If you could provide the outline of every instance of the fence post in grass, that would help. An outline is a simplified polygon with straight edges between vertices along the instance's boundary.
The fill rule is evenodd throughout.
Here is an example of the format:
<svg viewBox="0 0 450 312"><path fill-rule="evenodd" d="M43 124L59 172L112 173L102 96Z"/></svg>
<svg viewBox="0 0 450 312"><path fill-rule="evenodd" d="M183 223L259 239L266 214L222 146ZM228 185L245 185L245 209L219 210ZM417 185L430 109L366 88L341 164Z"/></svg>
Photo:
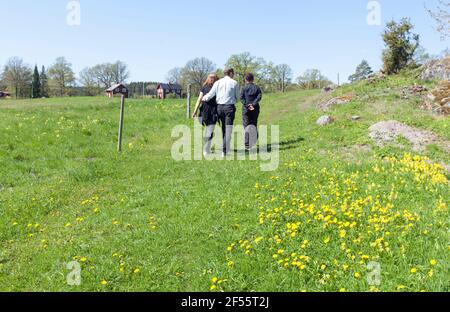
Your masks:
<svg viewBox="0 0 450 312"><path fill-rule="evenodd" d="M121 152L122 150L122 137L124 118L125 100L125 96L123 93L121 96L120 119L119 122L118 143L118 152Z"/></svg>
<svg viewBox="0 0 450 312"><path fill-rule="evenodd" d="M191 84L188 84L187 97L187 119L189 119L192 117L190 116L191 110Z"/></svg>

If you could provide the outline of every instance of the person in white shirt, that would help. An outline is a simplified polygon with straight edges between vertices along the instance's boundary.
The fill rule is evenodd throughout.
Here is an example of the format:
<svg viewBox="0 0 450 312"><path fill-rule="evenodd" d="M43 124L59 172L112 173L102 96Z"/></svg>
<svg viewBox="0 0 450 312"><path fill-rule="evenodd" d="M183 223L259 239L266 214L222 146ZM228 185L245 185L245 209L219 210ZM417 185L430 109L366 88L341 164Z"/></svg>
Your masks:
<svg viewBox="0 0 450 312"><path fill-rule="evenodd" d="M236 104L240 98L239 83L233 79L235 74L233 69L227 69L225 72L225 77L217 81L213 86L210 92L203 97L203 101L207 102L216 96L218 118L219 118L222 127L223 141L223 157L230 153L230 146L236 111Z"/></svg>

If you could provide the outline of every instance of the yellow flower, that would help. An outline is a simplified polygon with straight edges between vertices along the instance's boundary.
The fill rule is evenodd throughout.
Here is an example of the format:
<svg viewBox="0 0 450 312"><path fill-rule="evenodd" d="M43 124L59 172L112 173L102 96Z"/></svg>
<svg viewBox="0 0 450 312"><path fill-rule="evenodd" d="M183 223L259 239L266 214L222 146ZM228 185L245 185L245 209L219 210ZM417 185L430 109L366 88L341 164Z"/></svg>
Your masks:
<svg viewBox="0 0 450 312"><path fill-rule="evenodd" d="M324 264L322 264L320 268L322 269L320 270L324 270L328 267Z"/></svg>
<svg viewBox="0 0 450 312"><path fill-rule="evenodd" d="M108 281L104 280L102 282L101 280L101 285L105 286L108 285Z"/></svg>
<svg viewBox="0 0 450 312"><path fill-rule="evenodd" d="M361 276L361 274L359 272L355 272L354 274L355 278L360 278Z"/></svg>
<svg viewBox="0 0 450 312"><path fill-rule="evenodd" d="M212 279L212 283L216 284L217 283L219 279L217 277L213 277Z"/></svg>
<svg viewBox="0 0 450 312"><path fill-rule="evenodd" d="M399 285L397 288L397 290L402 290L406 288L407 287L403 285Z"/></svg>
<svg viewBox="0 0 450 312"><path fill-rule="evenodd" d="M137 267L133 272L134 274L138 274L140 271L139 267L138 269Z"/></svg>
<svg viewBox="0 0 450 312"><path fill-rule="evenodd" d="M87 260L87 258L85 257L83 257L81 258L80 259L81 262L86 262Z"/></svg>
<svg viewBox="0 0 450 312"><path fill-rule="evenodd" d="M417 273L418 269L417 271L417 268L412 268L410 271L410 273L414 274Z"/></svg>
<svg viewBox="0 0 450 312"><path fill-rule="evenodd" d="M214 290L218 287L216 285L212 285L210 288L210 290Z"/></svg>
<svg viewBox="0 0 450 312"><path fill-rule="evenodd" d="M438 264L437 260L433 260L435 259L431 260L430 259L430 263L432 266L436 266Z"/></svg>
<svg viewBox="0 0 450 312"><path fill-rule="evenodd" d="M346 292L346 289L344 288L342 288L338 291L341 292Z"/></svg>

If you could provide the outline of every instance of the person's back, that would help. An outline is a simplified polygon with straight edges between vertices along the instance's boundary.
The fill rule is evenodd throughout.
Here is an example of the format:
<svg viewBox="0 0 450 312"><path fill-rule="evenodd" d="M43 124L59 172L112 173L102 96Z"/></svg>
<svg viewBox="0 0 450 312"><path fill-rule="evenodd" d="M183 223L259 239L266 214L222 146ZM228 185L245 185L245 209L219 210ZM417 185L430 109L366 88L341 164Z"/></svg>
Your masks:
<svg viewBox="0 0 450 312"><path fill-rule="evenodd" d="M233 79L234 75L234 69L229 69L225 71L225 77L216 82L210 92L204 96L203 101L210 101L215 95L216 99L218 116L221 124L224 143L223 148L223 156L227 155L230 151L230 145L232 132L235 118L236 106L235 106L239 99L240 94L238 82Z"/></svg>
<svg viewBox="0 0 450 312"><path fill-rule="evenodd" d="M237 81L226 75L225 77L216 82L216 85L212 88L216 90L214 90L214 94L216 97L216 101L218 105L235 105L239 98L239 86ZM209 97L206 98L209 99Z"/></svg>

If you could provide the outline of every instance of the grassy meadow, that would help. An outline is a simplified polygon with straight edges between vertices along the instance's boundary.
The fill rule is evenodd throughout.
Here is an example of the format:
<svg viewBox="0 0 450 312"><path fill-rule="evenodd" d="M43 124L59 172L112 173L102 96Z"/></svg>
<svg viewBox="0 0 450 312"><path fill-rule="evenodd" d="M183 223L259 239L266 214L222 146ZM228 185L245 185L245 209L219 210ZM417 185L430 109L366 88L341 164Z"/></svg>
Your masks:
<svg viewBox="0 0 450 312"><path fill-rule="evenodd" d="M171 156L171 129L178 124L193 126L193 121L185 119L185 100L128 100L126 106L123 154L116 152L119 99L97 98L76 98L0 101L0 291L370 291L449 291L449 191L448 174L440 164L450 164L450 155L438 145L431 145L422 153L413 152L409 145L377 147L368 137L368 128L378 121L397 120L418 128L430 130L445 140L450 140L450 120L419 109L419 98L401 99L398 90L417 81L407 75L392 77L373 85L362 83L337 89L335 95L353 94L354 102L335 108L329 113L337 119L331 126L319 127L314 122L323 114L314 105L326 97L318 91L303 91L266 95L262 103L261 124L280 126L280 167L274 172L262 172L258 161L193 161L175 162ZM66 280L71 271L65 264L76 260L81 266L81 286L69 286ZM362 116L361 121L352 121L352 115ZM236 123L241 123L240 109Z"/></svg>

